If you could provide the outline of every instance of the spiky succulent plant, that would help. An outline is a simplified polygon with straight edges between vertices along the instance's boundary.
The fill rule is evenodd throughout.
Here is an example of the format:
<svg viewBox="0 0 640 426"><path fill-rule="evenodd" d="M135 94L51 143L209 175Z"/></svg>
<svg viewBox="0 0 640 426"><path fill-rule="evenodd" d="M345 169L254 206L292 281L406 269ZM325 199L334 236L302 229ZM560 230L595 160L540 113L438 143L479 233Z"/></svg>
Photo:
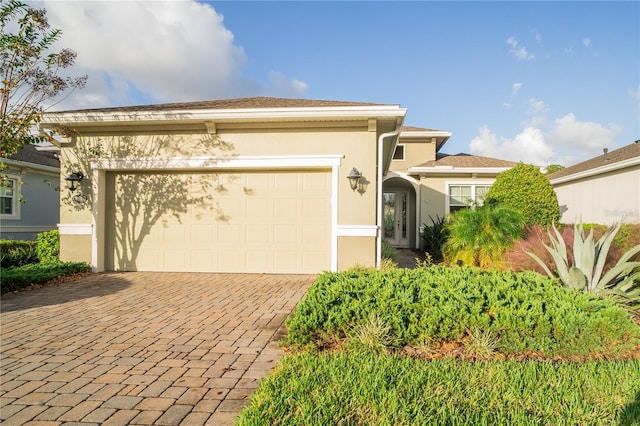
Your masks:
<svg viewBox="0 0 640 426"><path fill-rule="evenodd" d="M604 271L605 261L614 238L620 229L622 223L618 223L613 228L608 230L596 241L591 230L586 236L582 224L574 224L573 266L570 262L565 242L555 225L548 232L551 244L544 246L552 257L555 264L555 274L535 253L526 253L537 261L549 276L553 278L557 277L567 287L617 299L634 308L640 307L640 261L632 261L633 257L640 252L640 244L633 247L621 256L615 265L608 270Z"/></svg>

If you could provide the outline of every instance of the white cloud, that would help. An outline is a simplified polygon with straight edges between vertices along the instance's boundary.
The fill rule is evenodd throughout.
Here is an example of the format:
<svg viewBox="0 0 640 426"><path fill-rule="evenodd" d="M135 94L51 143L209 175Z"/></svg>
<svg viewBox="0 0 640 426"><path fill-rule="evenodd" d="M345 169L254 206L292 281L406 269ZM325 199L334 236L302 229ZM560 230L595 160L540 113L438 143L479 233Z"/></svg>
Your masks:
<svg viewBox="0 0 640 426"><path fill-rule="evenodd" d="M526 125L530 127L540 127L544 125L547 121L547 114L550 110L548 106L542 101L534 98L529 98L529 107L528 114L530 118Z"/></svg>
<svg viewBox="0 0 640 426"><path fill-rule="evenodd" d="M578 121L573 113L569 113L562 117L554 120L554 126L549 135L549 139L554 143L569 148L575 149L587 156L591 156L596 154L604 148L609 148L613 147L613 142L615 138L621 131L620 127L614 124L607 127L595 122L582 122Z"/></svg>
<svg viewBox="0 0 640 426"><path fill-rule="evenodd" d="M529 101L529 114L532 115L536 115L534 116L545 114L549 111L549 107L542 101L534 98L530 98Z"/></svg>
<svg viewBox="0 0 640 426"><path fill-rule="evenodd" d="M621 129L615 123L607 126L598 123L578 121L573 113L569 113L552 121L549 131L545 131L543 123L537 126L532 123L526 126L513 138L501 137L491 131L487 124L478 130L478 134L471 142L469 146L471 152L478 155L523 162L542 166L550 164L560 164L568 166L593 157L601 153L603 148L614 148L613 139L619 134ZM533 111L548 111L548 107L541 101L532 99Z"/></svg>
<svg viewBox="0 0 640 426"><path fill-rule="evenodd" d="M589 37L585 37L583 40L583 45L588 48L589 46L590 48L591 43L591 39Z"/></svg>
<svg viewBox="0 0 640 426"><path fill-rule="evenodd" d="M524 83L518 82L514 82L512 86L512 94L513 96L517 95L517 94L521 88L523 84Z"/></svg>
<svg viewBox="0 0 640 426"><path fill-rule="evenodd" d="M85 89L76 92L61 104L65 108L100 107L125 104L188 101L244 96L253 96L266 94L303 97L307 85L299 80L291 80L279 73L265 85L257 81L242 78L242 71L248 60L244 49L235 43L233 32L225 27L223 17L209 5L192 1L136 2L117 1L63 2L48 0L43 3L52 26L63 30L60 45L75 50L78 55L72 70L74 74L87 74L89 78ZM39 8L42 2L34 3Z"/></svg>
<svg viewBox="0 0 640 426"><path fill-rule="evenodd" d="M552 148L547 142L541 130L533 127L525 127L515 138L511 139L499 137L489 129L486 124L478 130L478 135L470 142L470 149L473 154L519 162L519 161L540 166L549 164L553 158L554 152Z"/></svg>
<svg viewBox="0 0 640 426"><path fill-rule="evenodd" d="M632 98L633 99L639 102L640 102L640 85L635 89L629 89L629 93Z"/></svg>
<svg viewBox="0 0 640 426"><path fill-rule="evenodd" d="M505 41L512 47L508 50L512 54L519 60L531 60L535 58L535 56L529 52L525 47L520 45L518 41L514 37L510 37Z"/></svg>

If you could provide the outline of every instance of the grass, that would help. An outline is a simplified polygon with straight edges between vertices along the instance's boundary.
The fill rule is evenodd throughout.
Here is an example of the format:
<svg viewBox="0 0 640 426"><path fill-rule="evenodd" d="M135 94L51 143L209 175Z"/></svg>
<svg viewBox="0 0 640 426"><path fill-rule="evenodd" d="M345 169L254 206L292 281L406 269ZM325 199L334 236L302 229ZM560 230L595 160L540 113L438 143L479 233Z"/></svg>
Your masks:
<svg viewBox="0 0 640 426"><path fill-rule="evenodd" d="M542 425L640 425L640 360L577 363L528 361L474 362L451 359L428 361L413 358L355 351L338 351L319 354L303 353L285 357L271 375L263 381L239 419L238 425Z"/></svg>

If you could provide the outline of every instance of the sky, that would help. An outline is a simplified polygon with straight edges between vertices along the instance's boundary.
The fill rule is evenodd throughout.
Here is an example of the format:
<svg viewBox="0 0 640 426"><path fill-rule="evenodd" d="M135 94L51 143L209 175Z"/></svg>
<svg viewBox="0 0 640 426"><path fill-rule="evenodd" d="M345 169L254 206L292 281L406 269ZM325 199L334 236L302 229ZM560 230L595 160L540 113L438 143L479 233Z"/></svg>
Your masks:
<svg viewBox="0 0 640 426"><path fill-rule="evenodd" d="M51 26L63 30L58 46L70 48L79 54L70 74L89 76L86 87L69 95L51 109L58 110L262 96L396 104L408 109L404 125L449 131L453 134L441 151L452 155L462 152L544 166L551 164L570 165L640 140L640 1L447 1L257 1L134 1L46 0L28 2L33 6L46 9Z"/></svg>

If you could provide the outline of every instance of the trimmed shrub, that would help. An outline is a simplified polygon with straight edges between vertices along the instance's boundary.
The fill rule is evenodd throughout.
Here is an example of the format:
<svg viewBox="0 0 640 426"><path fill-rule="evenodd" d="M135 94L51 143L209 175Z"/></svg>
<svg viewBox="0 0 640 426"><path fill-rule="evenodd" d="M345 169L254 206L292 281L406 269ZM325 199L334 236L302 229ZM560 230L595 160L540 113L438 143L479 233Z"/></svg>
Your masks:
<svg viewBox="0 0 640 426"><path fill-rule="evenodd" d="M506 171L500 173L486 195L485 204L501 204L519 210L524 216L525 224L531 226L539 224L547 229L551 224L560 222L560 211L556 193L549 181L536 166L521 163Z"/></svg>
<svg viewBox="0 0 640 426"><path fill-rule="evenodd" d="M0 240L0 267L5 268L25 265L38 262L37 245L36 241L8 240Z"/></svg>
<svg viewBox="0 0 640 426"><path fill-rule="evenodd" d="M67 276L79 273L89 272L90 266L83 262L59 262L57 263L49 263L31 264L4 269L0 277L0 286L2 294L22 289L34 284L42 284L62 276Z"/></svg>
<svg viewBox="0 0 640 426"><path fill-rule="evenodd" d="M50 231L37 234L37 249L38 257L41 263L54 263L59 262L59 254L60 248L59 231L54 229Z"/></svg>
<svg viewBox="0 0 640 426"><path fill-rule="evenodd" d="M381 272L371 271L351 271L322 274L309 290L305 298L286 322L289 332L283 344L293 348L320 348L338 343L349 335L350 331L363 325L374 315L389 328L389 341L391 347L419 346L425 342L461 341L472 331L489 334L497 338L496 351L507 354L532 353L547 356L615 356L636 348L640 343L640 329L628 317L627 312L610 301L601 299L594 295L577 292L556 285L555 281L537 274L484 271L473 268L454 268L434 266L420 269L398 269Z"/></svg>

